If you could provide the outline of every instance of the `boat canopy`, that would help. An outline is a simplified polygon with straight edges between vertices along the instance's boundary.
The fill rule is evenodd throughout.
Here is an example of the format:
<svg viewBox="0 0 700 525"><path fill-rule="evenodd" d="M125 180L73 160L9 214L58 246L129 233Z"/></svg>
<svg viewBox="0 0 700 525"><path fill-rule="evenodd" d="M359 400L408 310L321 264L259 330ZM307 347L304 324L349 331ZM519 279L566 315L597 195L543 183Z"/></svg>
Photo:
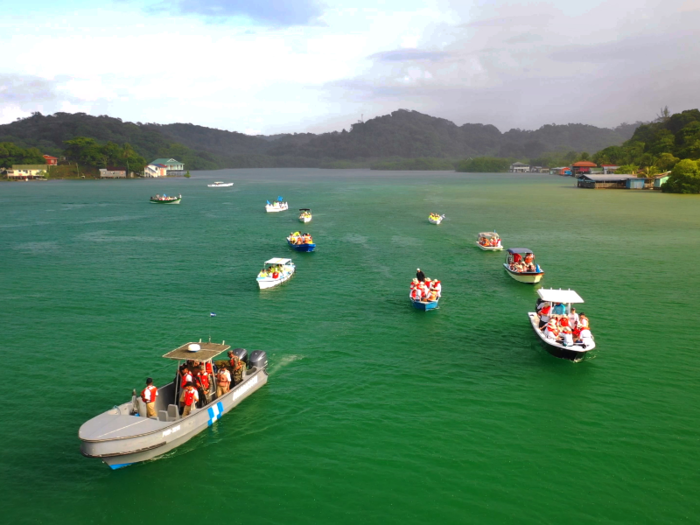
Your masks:
<svg viewBox="0 0 700 525"><path fill-rule="evenodd" d="M281 264L283 265L288 263L291 262L291 259L285 258L273 258L263 263L266 264Z"/></svg>
<svg viewBox="0 0 700 525"><path fill-rule="evenodd" d="M491 238L499 238L500 236L495 232L481 232L477 235L480 237Z"/></svg>
<svg viewBox="0 0 700 525"><path fill-rule="evenodd" d="M191 342L183 345L178 348L163 355L164 358L178 360L190 360L195 359L201 361L208 361L220 354L230 349L230 345L207 342ZM191 345L196 345L201 349L197 350L190 350Z"/></svg>
<svg viewBox="0 0 700 525"><path fill-rule="evenodd" d="M506 251L512 254L531 254L533 253L530 249L524 248L510 248Z"/></svg>
<svg viewBox="0 0 700 525"><path fill-rule="evenodd" d="M311 209L307 208L303 208L299 209L299 211L311 211Z"/></svg>
<svg viewBox="0 0 700 525"><path fill-rule="evenodd" d="M548 289L539 289L537 292L540 298L545 301L555 303L584 303L584 301L574 290Z"/></svg>

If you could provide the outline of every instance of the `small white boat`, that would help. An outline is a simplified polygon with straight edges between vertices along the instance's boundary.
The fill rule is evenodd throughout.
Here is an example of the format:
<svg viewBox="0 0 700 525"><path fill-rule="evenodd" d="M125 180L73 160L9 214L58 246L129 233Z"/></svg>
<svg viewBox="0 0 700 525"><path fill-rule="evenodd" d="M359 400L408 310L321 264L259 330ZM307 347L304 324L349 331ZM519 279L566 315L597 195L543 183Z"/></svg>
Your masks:
<svg viewBox="0 0 700 525"><path fill-rule="evenodd" d="M536 284L540 282L544 275L544 273L538 264L534 264L534 255L532 251L526 248L508 248L504 267L507 273L514 279L519 282L529 284Z"/></svg>
<svg viewBox="0 0 700 525"><path fill-rule="evenodd" d="M431 224L439 225L445 218L445 214L441 215L431 213L428 219Z"/></svg>
<svg viewBox="0 0 700 525"><path fill-rule="evenodd" d="M544 332L540 327L540 318L536 312L528 312L528 316L534 331L540 339L548 353L558 358L570 360L574 362L578 362L584 359L588 353L596 347L593 337L590 333L590 329L587 330L588 334L583 338L583 331L581 334L582 338L573 344L567 345L555 338L547 337L547 330L546 325ZM541 300L553 304L559 303L565 306L565 314L571 313L571 305L574 304L584 303L583 299L573 290L540 289L537 291Z"/></svg>
<svg viewBox="0 0 700 525"><path fill-rule="evenodd" d="M502 251L503 249L502 243L499 235L495 232L479 232L476 243L479 248L485 251Z"/></svg>
<svg viewBox="0 0 700 525"><path fill-rule="evenodd" d="M208 184L208 187L213 188L233 187L234 183L233 182L227 183L220 181L218 181L212 184Z"/></svg>
<svg viewBox="0 0 700 525"><path fill-rule="evenodd" d="M273 204L268 201L265 207L267 213L271 213L284 211L288 210L288 202L276 201Z"/></svg>
<svg viewBox="0 0 700 525"><path fill-rule="evenodd" d="M306 223L311 222L312 218L312 214L310 209L300 209L299 221L303 223Z"/></svg>
<svg viewBox="0 0 700 525"><path fill-rule="evenodd" d="M264 263L263 269L259 273L257 277L257 282L260 289L267 289L278 285L288 280L295 273L295 266L291 259L281 258L272 258Z"/></svg>

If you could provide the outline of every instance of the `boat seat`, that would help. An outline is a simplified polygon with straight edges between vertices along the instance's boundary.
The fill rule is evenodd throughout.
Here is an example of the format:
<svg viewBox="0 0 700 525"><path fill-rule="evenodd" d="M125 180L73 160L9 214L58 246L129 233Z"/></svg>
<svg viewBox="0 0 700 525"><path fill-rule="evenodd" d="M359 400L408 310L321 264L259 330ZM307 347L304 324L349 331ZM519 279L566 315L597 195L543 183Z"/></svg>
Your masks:
<svg viewBox="0 0 700 525"><path fill-rule="evenodd" d="M168 420L168 412L164 410L159 410L158 413L158 420L161 421L167 422Z"/></svg>
<svg viewBox="0 0 700 525"><path fill-rule="evenodd" d="M180 418L178 405L171 404L169 406L168 404L167 415L167 421L175 421L179 419Z"/></svg>

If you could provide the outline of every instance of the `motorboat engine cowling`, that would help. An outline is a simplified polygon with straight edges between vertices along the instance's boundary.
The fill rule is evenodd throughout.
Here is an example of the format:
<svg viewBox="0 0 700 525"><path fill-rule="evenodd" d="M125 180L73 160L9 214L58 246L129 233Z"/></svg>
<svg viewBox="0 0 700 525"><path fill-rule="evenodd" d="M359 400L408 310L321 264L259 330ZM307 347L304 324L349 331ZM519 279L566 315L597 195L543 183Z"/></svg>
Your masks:
<svg viewBox="0 0 700 525"><path fill-rule="evenodd" d="M248 354L246 349L242 348L235 348L237 349L233 349L233 352L236 357L248 365Z"/></svg>
<svg viewBox="0 0 700 525"><path fill-rule="evenodd" d="M268 361L266 352L261 350L256 350L251 352L250 357L250 364L251 368L254 367L258 369L267 370Z"/></svg>

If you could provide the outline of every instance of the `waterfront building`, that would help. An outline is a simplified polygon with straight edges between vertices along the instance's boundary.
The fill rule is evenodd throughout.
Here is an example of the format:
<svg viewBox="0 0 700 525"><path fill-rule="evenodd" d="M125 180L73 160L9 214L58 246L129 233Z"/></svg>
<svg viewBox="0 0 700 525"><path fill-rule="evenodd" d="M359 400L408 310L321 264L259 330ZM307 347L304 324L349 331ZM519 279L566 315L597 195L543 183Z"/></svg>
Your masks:
<svg viewBox="0 0 700 525"><path fill-rule="evenodd" d="M53 166L57 165L58 159L58 158L48 155L43 155L44 159L46 160L46 164L49 166Z"/></svg>
<svg viewBox="0 0 700 525"><path fill-rule="evenodd" d="M144 170L144 176L150 178L170 176L180 176L185 175L184 164L172 158L159 158L148 164Z"/></svg>
<svg viewBox="0 0 700 525"><path fill-rule="evenodd" d="M47 165L37 164L39 165L13 165L11 170L7 170L7 176L9 180L30 180L44 178L47 171Z"/></svg>
<svg viewBox="0 0 700 525"><path fill-rule="evenodd" d="M126 178L127 174L125 168L112 167L108 167L99 170L100 174L100 178Z"/></svg>
<svg viewBox="0 0 700 525"><path fill-rule="evenodd" d="M510 165L510 172L513 173L525 173L530 171L530 165L519 162L516 162Z"/></svg>

